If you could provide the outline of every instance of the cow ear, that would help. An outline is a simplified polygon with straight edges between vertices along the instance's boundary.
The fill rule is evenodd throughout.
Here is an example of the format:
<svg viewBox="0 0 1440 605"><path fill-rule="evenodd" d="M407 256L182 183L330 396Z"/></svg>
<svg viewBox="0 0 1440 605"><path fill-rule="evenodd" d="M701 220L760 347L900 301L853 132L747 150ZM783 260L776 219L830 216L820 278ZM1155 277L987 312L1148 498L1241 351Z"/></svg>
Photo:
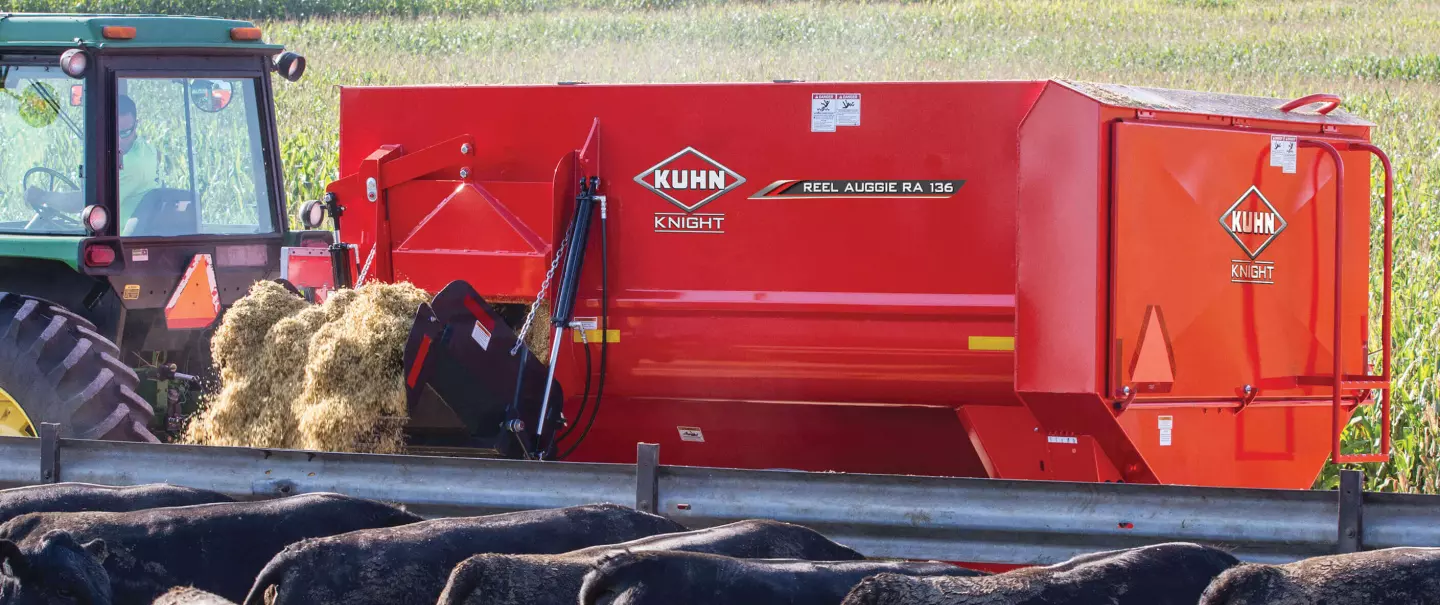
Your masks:
<svg viewBox="0 0 1440 605"><path fill-rule="evenodd" d="M103 563L108 555L108 549L106 543L101 539L95 539L83 545L83 549L89 554L98 562Z"/></svg>
<svg viewBox="0 0 1440 605"><path fill-rule="evenodd" d="M0 566L2 566L5 573L13 577L18 577L26 573L29 568L27 559L16 544L9 540L0 540Z"/></svg>

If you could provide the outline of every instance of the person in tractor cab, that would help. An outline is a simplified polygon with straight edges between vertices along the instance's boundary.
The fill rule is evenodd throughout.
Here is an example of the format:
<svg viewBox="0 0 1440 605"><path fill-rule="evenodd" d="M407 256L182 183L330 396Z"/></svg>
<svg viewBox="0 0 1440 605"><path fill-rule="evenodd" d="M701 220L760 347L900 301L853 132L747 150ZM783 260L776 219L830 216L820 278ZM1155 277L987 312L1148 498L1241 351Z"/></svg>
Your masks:
<svg viewBox="0 0 1440 605"><path fill-rule="evenodd" d="M130 97L122 95L117 97L116 108L118 181L121 225L120 236L129 235L135 228L134 213L147 193L159 187L160 153L158 149L147 142L138 133L139 122L136 105ZM45 205L65 212L78 213L83 209L84 201L80 191L51 192L32 187L26 191L26 201L33 206Z"/></svg>

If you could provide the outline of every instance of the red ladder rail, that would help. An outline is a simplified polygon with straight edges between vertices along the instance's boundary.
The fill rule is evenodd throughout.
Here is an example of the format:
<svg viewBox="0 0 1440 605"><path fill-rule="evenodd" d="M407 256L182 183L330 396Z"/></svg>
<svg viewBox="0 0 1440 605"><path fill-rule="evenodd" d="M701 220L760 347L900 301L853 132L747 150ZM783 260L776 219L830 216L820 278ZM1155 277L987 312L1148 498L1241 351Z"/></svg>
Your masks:
<svg viewBox="0 0 1440 605"><path fill-rule="evenodd" d="M1336 168L1335 287L1334 297L1333 371L1330 376L1303 377L1301 384L1332 386L1332 442L1331 463L1338 464L1388 461L1391 449L1391 423L1390 419L1392 344L1393 222L1393 168L1389 158L1381 149L1369 143L1356 142L1345 144L1346 150L1368 151L1379 159L1384 169L1384 248L1382 314L1382 361L1380 375L1345 375L1342 366L1342 255L1344 236L1344 205L1343 201L1344 165L1338 148L1325 141L1303 139L1298 142L1300 146L1317 148L1330 156ZM1381 413L1381 435L1380 452L1364 454L1341 454L1343 429L1341 415L1345 391L1379 391Z"/></svg>

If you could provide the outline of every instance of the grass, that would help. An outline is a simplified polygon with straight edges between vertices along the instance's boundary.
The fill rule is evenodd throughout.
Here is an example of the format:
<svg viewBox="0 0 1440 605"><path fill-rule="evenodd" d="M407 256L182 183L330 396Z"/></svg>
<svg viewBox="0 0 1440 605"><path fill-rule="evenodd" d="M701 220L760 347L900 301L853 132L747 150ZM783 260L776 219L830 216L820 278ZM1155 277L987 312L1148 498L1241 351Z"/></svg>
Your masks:
<svg viewBox="0 0 1440 605"><path fill-rule="evenodd" d="M596 10L593 3L564 7L522 1L494 5L481 16L278 21L263 23L269 38L304 52L312 62L305 82L277 86L291 206L316 197L336 172L336 85L415 83L482 83L760 81L778 78L817 80L919 80L1059 77L1285 97L1320 91L1341 93L1348 109L1379 124L1374 139L1396 159L1395 404L1396 454L1390 463L1365 466L1371 490L1440 492L1440 421L1436 413L1440 275L1435 249L1440 216L1440 4L1406 2L1273 2L1214 0L1156 2L1064 0L1046 3L1008 0L901 3L702 3L629 11ZM1358 415L1345 434L1348 449L1375 450L1378 438L1373 410ZM1316 487L1333 487L1337 469L1327 466Z"/></svg>

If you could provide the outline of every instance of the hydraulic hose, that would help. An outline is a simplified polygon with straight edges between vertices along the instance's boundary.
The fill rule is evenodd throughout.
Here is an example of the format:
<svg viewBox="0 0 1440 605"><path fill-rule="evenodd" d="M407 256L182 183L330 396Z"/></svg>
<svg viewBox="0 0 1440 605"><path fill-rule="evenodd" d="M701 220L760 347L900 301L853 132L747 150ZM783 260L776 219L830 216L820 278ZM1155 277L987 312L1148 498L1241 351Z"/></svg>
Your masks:
<svg viewBox="0 0 1440 605"><path fill-rule="evenodd" d="M605 197L600 196L601 279L601 314L600 318L601 338L601 348L598 383L592 412L586 427L574 443L561 455L556 459L563 460L569 457L587 437L599 412L606 376L608 352L608 255L607 210ZM587 393L589 388L588 343L586 347L587 359ZM577 427L581 419L578 413L575 421Z"/></svg>

